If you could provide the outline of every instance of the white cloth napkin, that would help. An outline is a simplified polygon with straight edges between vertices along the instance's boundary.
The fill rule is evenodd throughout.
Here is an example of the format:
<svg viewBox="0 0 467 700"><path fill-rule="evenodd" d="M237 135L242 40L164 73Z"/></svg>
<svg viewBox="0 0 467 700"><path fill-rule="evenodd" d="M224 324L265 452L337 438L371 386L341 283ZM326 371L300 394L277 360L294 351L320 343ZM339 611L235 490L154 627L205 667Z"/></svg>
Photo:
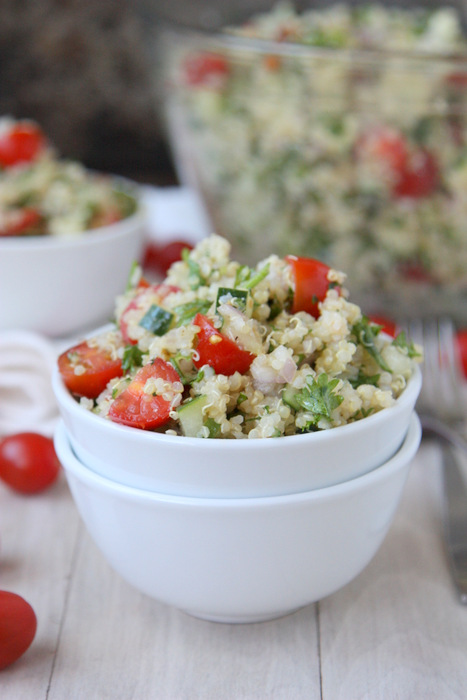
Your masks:
<svg viewBox="0 0 467 700"><path fill-rule="evenodd" d="M0 331L0 437L18 432L31 431L52 436L59 415L51 384L51 374L59 354L79 340L75 337L52 341L35 333L23 330ZM159 188L147 185L141 188L146 211L146 226L148 239L164 243L172 239L180 239L195 243L210 232L210 225L198 196L188 188L182 187Z"/></svg>
<svg viewBox="0 0 467 700"><path fill-rule="evenodd" d="M52 436L58 416L58 412L51 384L51 374L57 358L57 348L53 343L39 335L28 331L5 331L0 333L0 436L26 431L37 432L48 436Z"/></svg>

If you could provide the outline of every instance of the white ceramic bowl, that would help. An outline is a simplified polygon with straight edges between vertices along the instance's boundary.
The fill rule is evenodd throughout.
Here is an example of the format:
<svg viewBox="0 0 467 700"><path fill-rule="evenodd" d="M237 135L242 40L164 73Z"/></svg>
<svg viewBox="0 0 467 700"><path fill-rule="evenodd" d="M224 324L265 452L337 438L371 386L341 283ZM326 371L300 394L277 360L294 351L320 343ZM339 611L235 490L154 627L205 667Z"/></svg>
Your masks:
<svg viewBox="0 0 467 700"><path fill-rule="evenodd" d="M80 462L73 453L63 423L59 425L55 437L56 451L65 471L74 500L88 531L110 565L125 579L143 593L198 617L221 622L253 622L281 616L333 593L356 577L375 555L390 526L413 458L420 442L421 430L417 415L413 414L407 435L399 451L385 464L365 475L338 485L309 492L264 498L220 499L177 497L131 488L99 476Z"/></svg>
<svg viewBox="0 0 467 700"><path fill-rule="evenodd" d="M396 452L404 439L421 385L421 373L418 368L394 406L354 423L320 432L269 439L231 440L193 438L154 433L120 425L91 413L74 400L55 371L52 382L56 398L74 450L79 459L96 473L120 483L161 493L194 497L261 497L308 491L339 483L363 474L382 464Z"/></svg>
<svg viewBox="0 0 467 700"><path fill-rule="evenodd" d="M113 316L115 297L124 289L133 260L141 259L144 240L144 215L141 203L135 214L114 224L102 227L68 238L48 236L38 237L0 237L0 330L19 329L33 331L52 337L64 336L108 321Z"/></svg>

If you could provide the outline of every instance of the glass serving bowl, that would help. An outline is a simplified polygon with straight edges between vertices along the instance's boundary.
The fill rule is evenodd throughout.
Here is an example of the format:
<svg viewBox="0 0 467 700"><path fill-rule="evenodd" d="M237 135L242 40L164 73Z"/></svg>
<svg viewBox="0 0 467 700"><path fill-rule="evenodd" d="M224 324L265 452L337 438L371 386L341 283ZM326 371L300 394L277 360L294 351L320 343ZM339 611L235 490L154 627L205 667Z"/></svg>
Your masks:
<svg viewBox="0 0 467 700"><path fill-rule="evenodd" d="M165 121L180 181L200 192L215 231L231 241L235 257L246 264L273 253L314 256L347 273L351 297L369 314L420 316L448 313L461 326L467 326L467 49L461 44L438 52L435 40L423 50L369 47L336 47L328 40L323 47L291 42L286 33L277 41L218 30L266 7L248 3L248 15L239 11L229 18L217 12L201 12L199 2L189 11L201 18L197 24L181 12L182 21L163 21L157 44L161 69Z"/></svg>

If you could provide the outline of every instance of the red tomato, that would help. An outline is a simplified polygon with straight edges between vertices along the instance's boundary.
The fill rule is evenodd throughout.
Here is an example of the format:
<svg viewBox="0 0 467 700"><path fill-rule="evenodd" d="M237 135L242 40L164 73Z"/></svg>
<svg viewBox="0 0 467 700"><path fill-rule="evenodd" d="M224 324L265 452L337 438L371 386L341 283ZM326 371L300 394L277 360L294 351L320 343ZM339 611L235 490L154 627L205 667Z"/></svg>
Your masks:
<svg viewBox="0 0 467 700"><path fill-rule="evenodd" d="M19 492L27 494L37 493L46 489L57 479L60 469L60 464L57 458L52 440L40 434L29 432L25 432L7 436L0 441L0 478L13 489Z"/></svg>
<svg viewBox="0 0 467 700"><path fill-rule="evenodd" d="M330 284L327 276L330 269L327 265L318 260L293 256L286 256L286 261L291 265L294 279L294 295L292 307L292 313L296 313L299 311L305 311L317 318L320 312L318 306L318 302L323 301L329 288Z"/></svg>
<svg viewBox="0 0 467 700"><path fill-rule="evenodd" d="M174 262L181 260L183 249L191 250L193 246L185 241L179 240L175 240L159 247L156 243L151 243L147 245L144 256L143 267L154 271L165 276L168 270Z"/></svg>
<svg viewBox="0 0 467 700"><path fill-rule="evenodd" d="M128 386L112 403L109 412L109 418L115 422L142 429L151 429L161 426L168 421L171 408L171 403L159 395L144 394L143 390L147 380L151 378L161 378L171 383L180 382L180 377L172 365L160 358L156 358L152 364L148 364L139 369Z"/></svg>
<svg viewBox="0 0 467 700"><path fill-rule="evenodd" d="M439 168L436 159L427 149L417 148L414 152L410 152L404 137L397 131L386 127L381 127L370 132L360 139L357 149L357 153L380 161L388 167L394 179L393 192L394 196L401 198L403 197L418 198L430 195L437 188L439 181Z"/></svg>
<svg viewBox="0 0 467 700"><path fill-rule="evenodd" d="M357 151L359 155L363 155L383 162L392 170L397 172L404 168L408 157L408 150L404 139L396 130L381 126L371 130L366 134L360 138L357 147Z"/></svg>
<svg viewBox="0 0 467 700"><path fill-rule="evenodd" d="M192 86L207 87L215 89L220 89L223 85L229 73L229 65L226 59L222 56L212 53L201 53L199 54L190 56L185 63L185 75L188 85Z"/></svg>
<svg viewBox="0 0 467 700"><path fill-rule="evenodd" d="M193 360L196 367L199 368L206 364L212 367L217 374L222 374L228 376L233 374L237 371L243 374L247 372L255 356L251 353L242 349L233 341L221 334L204 315L198 313L194 319L193 324L200 327L196 349L199 355L199 360Z"/></svg>
<svg viewBox="0 0 467 700"><path fill-rule="evenodd" d="M396 175L396 181L393 190L395 196L400 197L421 198L429 195L437 188L439 181L439 168L435 157L425 149L418 149L408 160L404 168L400 169Z"/></svg>
<svg viewBox="0 0 467 700"><path fill-rule="evenodd" d="M61 354L58 359L58 367L63 380L68 389L72 394L92 399L97 397L105 388L110 380L123 375L122 363L120 359L112 357L109 352L91 345L84 341ZM74 369L78 366L84 367L84 372L76 374Z"/></svg>
<svg viewBox="0 0 467 700"><path fill-rule="evenodd" d="M46 140L42 132L37 125L25 121L15 124L10 130L0 133L0 167L7 167L28 162L33 161L44 148L46 144Z"/></svg>
<svg viewBox="0 0 467 700"><path fill-rule="evenodd" d="M31 644L35 636L37 627L37 620L33 609L29 603L22 597L12 592L0 590L0 670L10 665L24 654Z"/></svg>
<svg viewBox="0 0 467 700"><path fill-rule="evenodd" d="M457 331L457 346L461 363L465 377L467 378L467 329Z"/></svg>
<svg viewBox="0 0 467 700"><path fill-rule="evenodd" d="M378 324L376 325L382 326L382 331L391 336L395 337L397 333L397 328L396 323L389 319L385 317L378 315L370 314L369 317L372 322Z"/></svg>
<svg viewBox="0 0 467 700"><path fill-rule="evenodd" d="M32 229L34 230L41 221L41 216L38 210L34 208L13 209L6 213L3 221L0 228L0 236L7 236L24 234L29 233Z"/></svg>
<svg viewBox="0 0 467 700"><path fill-rule="evenodd" d="M154 285L147 285L146 283L138 286L143 288L136 295L121 314L119 322L120 329L123 339L126 344L137 344L137 340L131 337L128 329L129 323L128 314L133 310L145 307L143 299L152 297L151 303L159 304L170 294L181 290L177 287L163 283Z"/></svg>

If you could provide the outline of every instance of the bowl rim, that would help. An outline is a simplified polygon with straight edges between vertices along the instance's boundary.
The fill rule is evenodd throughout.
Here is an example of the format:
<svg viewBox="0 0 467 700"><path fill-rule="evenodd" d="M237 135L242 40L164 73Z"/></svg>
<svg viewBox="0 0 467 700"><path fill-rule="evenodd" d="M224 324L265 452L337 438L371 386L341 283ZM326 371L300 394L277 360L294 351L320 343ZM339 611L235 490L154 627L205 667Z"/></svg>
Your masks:
<svg viewBox="0 0 467 700"><path fill-rule="evenodd" d="M100 425L103 432L107 433L109 439L113 436L122 435L132 442L136 441L149 444L163 443L165 445L182 444L186 447L194 449L218 450L220 445L229 445L228 449L240 453L245 450L251 451L260 450L264 451L275 450L279 444L290 444L290 440L296 443L305 442L325 442L350 432L355 433L363 432L386 421L391 414L402 409L413 402L414 406L421 388L422 382L422 372L418 365L414 365L414 371L404 390L393 405L383 409L360 420L320 431L282 436L276 439L261 438L251 439L236 439L188 437L144 430L115 423L101 416L97 415L80 405L79 401L75 400L66 387L60 375L56 364L52 373L52 387L59 406L64 406L65 410L82 420L92 422L96 426ZM105 325L101 330L110 327ZM92 337L96 332L86 337Z"/></svg>
<svg viewBox="0 0 467 700"><path fill-rule="evenodd" d="M296 505L317 501L322 503L328 500L343 498L357 491L370 487L375 483L388 477L410 463L419 448L422 432L420 420L415 410L411 416L408 430L398 451L383 464L364 474L336 484L308 491L282 495L266 496L222 498L216 497L180 496L160 493L125 485L102 476L83 464L73 452L63 419L58 422L54 436L55 449L66 474L70 473L89 488L93 488L132 500L191 507L228 510L263 508L272 508Z"/></svg>
<svg viewBox="0 0 467 700"><path fill-rule="evenodd" d="M288 41L277 41L230 34L222 30L222 26L211 26L196 24L181 17L170 17L161 10L157 10L157 17L159 30L184 35L195 40L203 40L219 50L257 54L261 56L271 54L288 57L336 60L346 63L353 68L357 65L373 64L377 61L395 60L400 71L400 61L405 61L419 70L424 70L432 64L452 64L458 68L467 68L467 55L454 51L450 53L404 49L356 48L344 48L309 46ZM241 26L239 18L229 25ZM244 21L252 14L245 14Z"/></svg>
<svg viewBox="0 0 467 700"><path fill-rule="evenodd" d="M111 224L93 228L63 236L48 235L26 236L0 236L0 252L12 251L22 253L26 251L34 251L51 249L60 250L83 247L90 244L99 242L103 239L125 234L128 228L143 224L146 217L146 208L142 190L139 184L118 176L111 175L112 181L124 183L129 195L135 200L136 208L132 214Z"/></svg>

